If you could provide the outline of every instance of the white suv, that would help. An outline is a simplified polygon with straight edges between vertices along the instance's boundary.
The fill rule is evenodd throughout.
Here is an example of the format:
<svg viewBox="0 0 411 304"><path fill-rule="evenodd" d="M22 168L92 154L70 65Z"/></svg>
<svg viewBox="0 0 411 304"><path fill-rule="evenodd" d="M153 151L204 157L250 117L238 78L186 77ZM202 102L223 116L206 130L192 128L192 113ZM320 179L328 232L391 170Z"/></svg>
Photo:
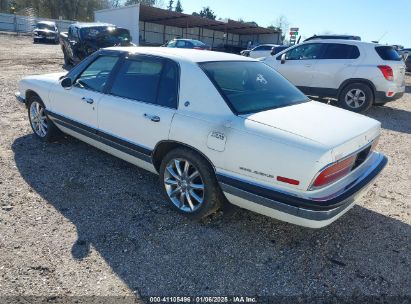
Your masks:
<svg viewBox="0 0 411 304"><path fill-rule="evenodd" d="M312 96L336 98L342 108L357 112L363 112L370 108L372 104L384 104L402 97L405 90L405 65L400 55L390 46L385 46L377 44L351 40L316 40L302 43L275 55L261 60L278 71L307 95Z"/></svg>

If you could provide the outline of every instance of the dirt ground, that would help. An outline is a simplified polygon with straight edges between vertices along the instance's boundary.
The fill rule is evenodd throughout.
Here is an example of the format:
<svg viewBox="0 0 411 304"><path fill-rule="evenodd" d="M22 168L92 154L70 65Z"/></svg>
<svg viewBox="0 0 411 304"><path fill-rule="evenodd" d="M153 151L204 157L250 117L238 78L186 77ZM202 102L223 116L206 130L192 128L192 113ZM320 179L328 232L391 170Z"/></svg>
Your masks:
<svg viewBox="0 0 411 304"><path fill-rule="evenodd" d="M17 103L14 97L18 81L25 75L62 71L62 53L58 45L32 44L30 38L0 35L0 302L16 300L5 296L24 296L22 303L32 303L37 296L53 301L67 301L76 297L99 296L98 302L109 299L133 302L148 296L228 296L233 295L266 296L293 301L321 297L368 300L383 297L390 302L411 302L411 77L408 77L407 95L384 107L373 107L366 115L381 121L383 129L378 149L388 156L389 164L358 205L336 222L321 230L305 229L237 208L208 222L198 223L188 221L170 209L161 194L157 176L131 165L72 138L67 138L55 144L44 144L34 138L28 122L26 109Z"/></svg>

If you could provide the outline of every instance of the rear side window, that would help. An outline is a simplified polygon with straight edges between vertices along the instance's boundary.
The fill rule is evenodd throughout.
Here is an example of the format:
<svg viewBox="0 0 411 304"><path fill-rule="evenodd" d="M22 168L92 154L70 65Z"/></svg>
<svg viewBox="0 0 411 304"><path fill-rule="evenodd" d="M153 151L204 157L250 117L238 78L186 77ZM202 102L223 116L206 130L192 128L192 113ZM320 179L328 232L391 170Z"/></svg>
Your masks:
<svg viewBox="0 0 411 304"><path fill-rule="evenodd" d="M156 103L156 97L162 69L162 61L157 59L147 58L142 59L127 59L121 67L115 79L111 89L111 94L121 97L149 103Z"/></svg>
<svg viewBox="0 0 411 304"><path fill-rule="evenodd" d="M176 63L170 60L166 60L163 68L158 93L157 100L157 104L167 107L172 108L177 108L178 98L179 69Z"/></svg>
<svg viewBox="0 0 411 304"><path fill-rule="evenodd" d="M331 44L327 44L326 49L322 57L322 59L356 59L361 55L357 46L344 44L330 43Z"/></svg>
<svg viewBox="0 0 411 304"><path fill-rule="evenodd" d="M379 47L375 47L376 52L377 52L381 59L389 61L400 61L402 60L400 55L398 53L393 47L389 46L377 46Z"/></svg>
<svg viewBox="0 0 411 304"><path fill-rule="evenodd" d="M157 104L168 107L176 108L177 104L178 82L178 68L175 63L169 60L165 60L158 58L141 58L126 59L114 80L110 93L113 95L147 103Z"/></svg>

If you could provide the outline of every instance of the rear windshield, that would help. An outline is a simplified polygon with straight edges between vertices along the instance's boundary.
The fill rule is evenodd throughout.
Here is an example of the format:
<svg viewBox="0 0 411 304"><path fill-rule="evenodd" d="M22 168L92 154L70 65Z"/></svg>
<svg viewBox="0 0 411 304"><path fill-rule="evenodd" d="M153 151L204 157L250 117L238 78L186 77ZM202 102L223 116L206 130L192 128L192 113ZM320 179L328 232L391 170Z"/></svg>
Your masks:
<svg viewBox="0 0 411 304"><path fill-rule="evenodd" d="M401 57L398 53L393 47L389 46L379 46L375 48L377 52L381 59L389 61L401 61Z"/></svg>
<svg viewBox="0 0 411 304"><path fill-rule="evenodd" d="M207 75L221 93L232 110L237 114L243 114L254 113L287 106L308 101L306 96L287 80L270 67L261 62L226 61L224 62L208 62L199 64Z"/></svg>

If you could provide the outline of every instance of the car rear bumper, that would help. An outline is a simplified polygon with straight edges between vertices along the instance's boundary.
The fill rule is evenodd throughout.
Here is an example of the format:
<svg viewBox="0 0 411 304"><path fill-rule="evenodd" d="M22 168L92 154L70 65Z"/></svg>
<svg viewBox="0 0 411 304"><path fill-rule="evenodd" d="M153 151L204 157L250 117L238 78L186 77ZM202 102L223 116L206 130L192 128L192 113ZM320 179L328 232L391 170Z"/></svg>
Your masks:
<svg viewBox="0 0 411 304"><path fill-rule="evenodd" d="M397 100L403 97L403 96L405 92L405 88L404 86L404 91L395 93L393 96L389 97L387 96L386 92L378 91L375 92L375 104L378 104L385 103Z"/></svg>
<svg viewBox="0 0 411 304"><path fill-rule="evenodd" d="M241 207L281 220L302 226L313 228L320 228L328 225L337 219L351 208L354 204L356 200L360 198L367 188L383 169L387 163L387 158L383 155L378 153L374 153L372 162L366 170L353 182L349 185L324 199L312 198L303 198L295 196L261 186L222 175L218 175L218 179L221 187L230 202Z"/></svg>

